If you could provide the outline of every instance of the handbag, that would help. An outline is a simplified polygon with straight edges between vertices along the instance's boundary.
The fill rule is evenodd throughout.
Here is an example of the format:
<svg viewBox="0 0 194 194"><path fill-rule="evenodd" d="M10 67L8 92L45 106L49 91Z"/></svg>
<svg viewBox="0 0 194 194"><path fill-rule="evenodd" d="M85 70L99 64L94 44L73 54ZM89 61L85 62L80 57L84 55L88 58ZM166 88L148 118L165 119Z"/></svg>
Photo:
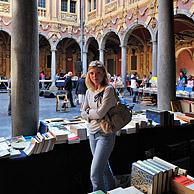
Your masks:
<svg viewBox="0 0 194 194"><path fill-rule="evenodd" d="M109 109L109 110L104 117L100 122L100 125L102 130L105 134L110 133L114 133L118 131L128 124L131 121L132 117L132 110L130 109L125 105L120 103L120 102L115 90L114 89L115 93L115 97L117 98L117 102L115 106Z"/></svg>

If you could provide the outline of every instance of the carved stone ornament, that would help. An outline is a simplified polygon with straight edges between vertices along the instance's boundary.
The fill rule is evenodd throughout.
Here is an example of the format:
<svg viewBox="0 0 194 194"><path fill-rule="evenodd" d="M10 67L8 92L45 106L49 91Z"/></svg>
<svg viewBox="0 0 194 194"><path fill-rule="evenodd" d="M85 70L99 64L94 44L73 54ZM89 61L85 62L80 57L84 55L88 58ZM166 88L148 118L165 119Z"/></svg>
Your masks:
<svg viewBox="0 0 194 194"><path fill-rule="evenodd" d="M182 3L185 4L189 2L189 0L182 0Z"/></svg>
<svg viewBox="0 0 194 194"><path fill-rule="evenodd" d="M157 23L157 22L156 18L152 18L150 24L153 29L156 27Z"/></svg>

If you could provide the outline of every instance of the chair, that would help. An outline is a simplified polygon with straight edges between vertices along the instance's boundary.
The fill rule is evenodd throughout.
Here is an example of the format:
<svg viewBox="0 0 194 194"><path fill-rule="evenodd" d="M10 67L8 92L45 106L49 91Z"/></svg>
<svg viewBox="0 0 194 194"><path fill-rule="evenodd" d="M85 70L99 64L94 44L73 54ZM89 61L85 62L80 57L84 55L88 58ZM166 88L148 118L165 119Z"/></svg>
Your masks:
<svg viewBox="0 0 194 194"><path fill-rule="evenodd" d="M56 111L69 111L69 101L66 94L58 94L60 95L56 95Z"/></svg>

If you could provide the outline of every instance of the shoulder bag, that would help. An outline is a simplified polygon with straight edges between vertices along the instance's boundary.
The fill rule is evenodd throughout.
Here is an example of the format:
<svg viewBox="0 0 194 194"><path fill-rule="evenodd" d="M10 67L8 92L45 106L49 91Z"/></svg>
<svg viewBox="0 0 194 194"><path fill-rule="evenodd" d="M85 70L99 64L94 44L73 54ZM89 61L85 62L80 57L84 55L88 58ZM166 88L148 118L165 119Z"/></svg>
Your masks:
<svg viewBox="0 0 194 194"><path fill-rule="evenodd" d="M104 117L100 122L100 125L102 130L105 134L109 133L113 133L118 131L128 124L131 121L132 117L132 110L130 109L125 105L120 103L119 98L117 95L115 90L114 89L115 96L117 100L117 101L116 105L109 110Z"/></svg>

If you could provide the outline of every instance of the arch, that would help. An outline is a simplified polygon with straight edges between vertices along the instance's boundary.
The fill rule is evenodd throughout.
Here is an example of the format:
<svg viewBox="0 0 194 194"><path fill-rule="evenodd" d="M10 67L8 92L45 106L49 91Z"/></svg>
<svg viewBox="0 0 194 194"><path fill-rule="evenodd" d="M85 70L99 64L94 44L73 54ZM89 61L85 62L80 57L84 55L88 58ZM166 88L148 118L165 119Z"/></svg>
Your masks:
<svg viewBox="0 0 194 194"><path fill-rule="evenodd" d="M1 31L7 33L10 37L11 35L10 31L7 30L7 29L0 29L0 33Z"/></svg>
<svg viewBox="0 0 194 194"><path fill-rule="evenodd" d="M189 13L189 10L181 9L177 9L175 13L174 11L174 14L175 16L181 14L179 15L184 15L188 17L193 19L194 21L193 15L190 11Z"/></svg>
<svg viewBox="0 0 194 194"><path fill-rule="evenodd" d="M192 47L188 47L186 48L182 48L176 51L176 55L175 53L176 59L177 59L180 53L186 50L190 55L192 59L193 52L190 50Z"/></svg>
<svg viewBox="0 0 194 194"><path fill-rule="evenodd" d="M39 33L39 38L40 36L40 35L44 37L48 42L51 47L51 43L48 38L44 33L40 32Z"/></svg>
<svg viewBox="0 0 194 194"><path fill-rule="evenodd" d="M77 41L78 40L70 35L66 35L68 36L62 36L58 39L56 40L55 44L56 48L58 46L59 42L63 41L63 39L71 39L75 41L79 46L81 49L80 44L80 43L81 42Z"/></svg>
<svg viewBox="0 0 194 194"><path fill-rule="evenodd" d="M84 46L84 52L87 52L88 50L89 44L91 43L92 39L95 39L98 44L98 48L99 46L99 44L97 40L94 36L90 35L87 39Z"/></svg>
<svg viewBox="0 0 194 194"><path fill-rule="evenodd" d="M105 48L105 44L108 37L110 33L115 33L118 37L121 44L121 38L119 34L117 33L115 29L110 29L112 30L107 30L102 37L99 44L99 49L104 49Z"/></svg>
<svg viewBox="0 0 194 194"><path fill-rule="evenodd" d="M121 46L126 46L127 44L128 39L133 30L134 30L138 27L142 26L149 31L149 32L151 36L151 38L153 41L156 36L151 28L145 24L146 23L139 21L141 22L135 23L134 23L129 26L128 27L125 34L124 35L122 40L121 41Z"/></svg>

